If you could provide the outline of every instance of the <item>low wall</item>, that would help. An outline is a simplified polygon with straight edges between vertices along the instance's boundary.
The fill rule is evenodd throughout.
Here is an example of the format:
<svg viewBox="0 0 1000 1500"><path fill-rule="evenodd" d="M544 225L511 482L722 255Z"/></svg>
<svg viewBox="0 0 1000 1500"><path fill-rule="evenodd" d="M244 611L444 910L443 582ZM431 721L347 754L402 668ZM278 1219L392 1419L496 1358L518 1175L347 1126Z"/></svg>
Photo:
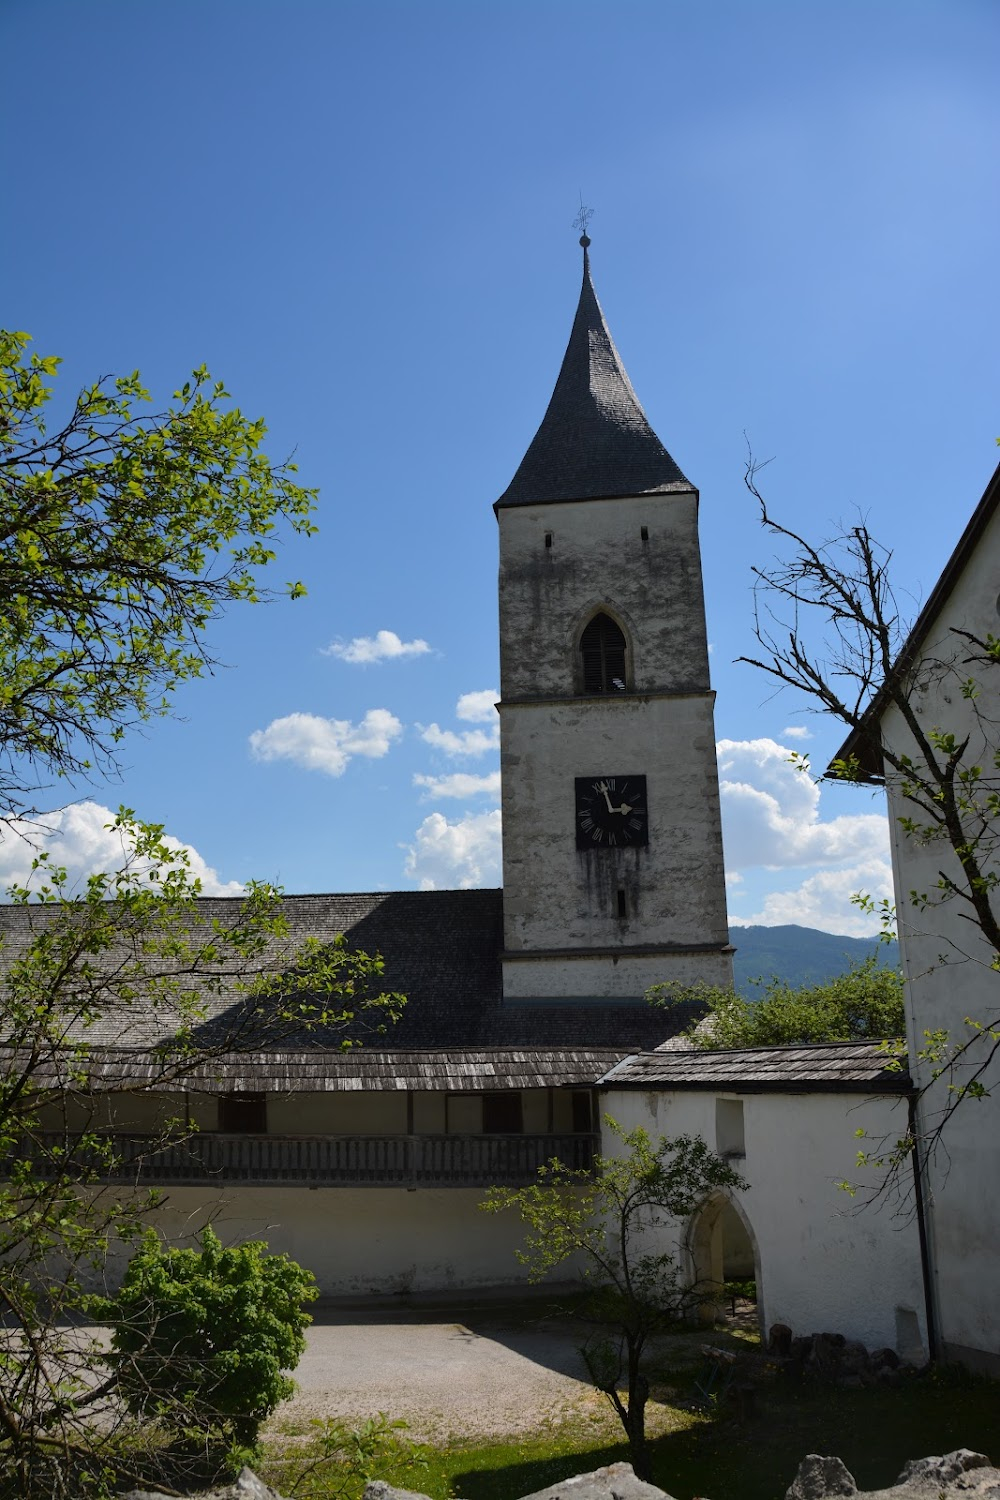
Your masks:
<svg viewBox="0 0 1000 1500"><path fill-rule="evenodd" d="M210 1192L203 1188L173 1188L151 1221L173 1244L191 1244L202 1227L210 1221L224 1243L264 1239L273 1251L286 1253L315 1274L322 1296L390 1294L526 1283L526 1272L513 1253L524 1239L520 1218L515 1213L485 1214L479 1207L484 1195L480 1190L450 1189L437 1190L243 1187ZM119 1266L114 1263L109 1274L113 1280Z"/></svg>

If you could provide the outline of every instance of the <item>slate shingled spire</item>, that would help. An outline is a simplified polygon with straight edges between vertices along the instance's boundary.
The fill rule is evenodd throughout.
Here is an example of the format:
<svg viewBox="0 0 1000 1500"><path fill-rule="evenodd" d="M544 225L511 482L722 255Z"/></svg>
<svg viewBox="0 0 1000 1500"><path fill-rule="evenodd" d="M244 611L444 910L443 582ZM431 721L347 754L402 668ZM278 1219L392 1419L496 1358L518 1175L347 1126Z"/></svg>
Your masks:
<svg viewBox="0 0 1000 1500"><path fill-rule="evenodd" d="M495 506L500 507L549 502L660 493L693 488L651 428L629 380L608 329L590 277L588 236L581 237L584 254L583 281L578 308L563 363L546 414L512 481Z"/></svg>

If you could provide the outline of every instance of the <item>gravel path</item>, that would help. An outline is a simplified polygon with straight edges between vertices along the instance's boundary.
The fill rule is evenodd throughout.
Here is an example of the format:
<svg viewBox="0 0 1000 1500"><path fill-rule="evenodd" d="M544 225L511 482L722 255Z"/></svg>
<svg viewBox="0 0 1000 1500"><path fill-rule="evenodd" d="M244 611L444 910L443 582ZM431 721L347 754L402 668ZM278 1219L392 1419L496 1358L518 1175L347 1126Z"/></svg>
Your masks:
<svg viewBox="0 0 1000 1500"><path fill-rule="evenodd" d="M298 1428L312 1417L331 1416L358 1421L379 1412L407 1421L412 1437L420 1439L451 1435L502 1436L537 1430L545 1422L560 1422L572 1411L592 1408L603 1416L600 1400L587 1384L577 1347L581 1330L554 1322L533 1323L477 1320L475 1330L443 1313L410 1316L406 1312L322 1314L307 1333L307 1350L294 1374L300 1392L276 1413L272 1424L286 1430Z"/></svg>

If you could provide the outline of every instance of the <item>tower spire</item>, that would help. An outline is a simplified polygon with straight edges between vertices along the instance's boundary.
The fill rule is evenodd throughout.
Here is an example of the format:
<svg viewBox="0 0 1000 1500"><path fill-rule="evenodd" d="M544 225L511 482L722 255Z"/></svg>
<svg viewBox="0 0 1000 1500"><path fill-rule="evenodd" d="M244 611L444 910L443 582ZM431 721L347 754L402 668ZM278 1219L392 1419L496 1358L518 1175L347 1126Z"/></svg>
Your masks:
<svg viewBox="0 0 1000 1500"><path fill-rule="evenodd" d="M494 508L545 502L647 494L693 489L650 425L634 391L611 336L591 281L587 227L593 211L584 207L582 202L574 227L582 228L583 278L579 302L566 353L545 416L514 477Z"/></svg>

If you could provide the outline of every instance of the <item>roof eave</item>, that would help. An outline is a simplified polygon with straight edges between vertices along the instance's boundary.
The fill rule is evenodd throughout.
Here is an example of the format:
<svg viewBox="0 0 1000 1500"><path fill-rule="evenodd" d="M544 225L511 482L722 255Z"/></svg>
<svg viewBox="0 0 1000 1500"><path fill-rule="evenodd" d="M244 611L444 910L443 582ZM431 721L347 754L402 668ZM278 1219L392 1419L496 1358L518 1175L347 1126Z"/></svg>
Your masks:
<svg viewBox="0 0 1000 1500"><path fill-rule="evenodd" d="M685 479L680 481L668 482L653 488L638 490L604 490L581 494L542 496L531 499L505 499L507 492L494 502L493 508L496 513L503 509L522 509L534 505L570 504L599 500L654 499L660 497L687 494L699 497L699 489Z"/></svg>

